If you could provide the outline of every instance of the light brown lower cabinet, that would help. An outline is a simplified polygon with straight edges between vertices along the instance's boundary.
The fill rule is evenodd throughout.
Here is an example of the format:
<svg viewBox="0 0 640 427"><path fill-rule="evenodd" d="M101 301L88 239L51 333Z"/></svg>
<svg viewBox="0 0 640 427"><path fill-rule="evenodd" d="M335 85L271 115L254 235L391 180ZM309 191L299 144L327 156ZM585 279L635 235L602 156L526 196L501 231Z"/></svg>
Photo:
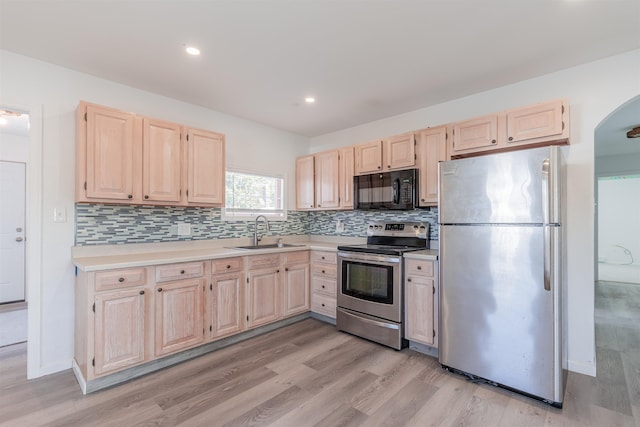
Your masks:
<svg viewBox="0 0 640 427"><path fill-rule="evenodd" d="M310 307L310 279L309 250L291 252L237 257L222 259L90 272L79 271L76 279L74 364L86 382L107 375L206 343L309 311Z"/></svg>
<svg viewBox="0 0 640 427"><path fill-rule="evenodd" d="M436 261L411 259L405 259L405 338L420 343L437 348L438 342L437 332L438 328L437 294L438 284Z"/></svg>
<svg viewBox="0 0 640 427"><path fill-rule="evenodd" d="M286 317L309 311L310 303L309 276L309 251L287 253L282 255L284 267L283 284L283 316Z"/></svg>
<svg viewBox="0 0 640 427"><path fill-rule="evenodd" d="M95 296L95 364L94 371L97 376L131 366L144 361L145 327L145 315L147 306L148 292L142 287L137 287L130 289L100 293Z"/></svg>
<svg viewBox="0 0 640 427"><path fill-rule="evenodd" d="M204 342L203 317L203 301L204 279L197 278L157 284L155 288L155 355L160 356L183 350Z"/></svg>
<svg viewBox="0 0 640 427"><path fill-rule="evenodd" d="M337 275L337 255L335 252L323 251L311 251L311 311L335 319L336 315Z"/></svg>

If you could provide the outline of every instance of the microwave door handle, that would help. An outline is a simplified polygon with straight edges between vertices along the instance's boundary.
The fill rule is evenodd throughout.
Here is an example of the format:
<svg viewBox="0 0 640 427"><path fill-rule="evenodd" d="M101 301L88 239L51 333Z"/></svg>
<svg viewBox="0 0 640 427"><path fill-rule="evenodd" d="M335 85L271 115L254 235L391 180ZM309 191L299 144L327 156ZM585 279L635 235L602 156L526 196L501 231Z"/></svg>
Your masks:
<svg viewBox="0 0 640 427"><path fill-rule="evenodd" d="M393 182L393 204L398 204L400 200L399 188L400 186L400 181L399 179L395 179Z"/></svg>

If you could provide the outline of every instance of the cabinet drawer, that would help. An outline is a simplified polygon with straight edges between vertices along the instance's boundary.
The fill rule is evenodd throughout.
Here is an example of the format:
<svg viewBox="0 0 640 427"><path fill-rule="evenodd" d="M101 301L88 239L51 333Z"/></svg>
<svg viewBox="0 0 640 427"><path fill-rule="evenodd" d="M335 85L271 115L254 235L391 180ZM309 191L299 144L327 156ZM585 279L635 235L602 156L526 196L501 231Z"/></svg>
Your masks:
<svg viewBox="0 0 640 427"><path fill-rule="evenodd" d="M337 265L321 264L312 264L311 271L312 275L327 276L335 281L337 274Z"/></svg>
<svg viewBox="0 0 640 427"><path fill-rule="evenodd" d="M314 262L326 263L337 264L337 252L317 251L311 251L311 261Z"/></svg>
<svg viewBox="0 0 640 427"><path fill-rule="evenodd" d="M309 251L300 251L296 252L288 252L283 254L284 260L284 264L287 265L298 264L302 264L309 263Z"/></svg>
<svg viewBox="0 0 640 427"><path fill-rule="evenodd" d="M274 267L278 266L280 263L280 254L268 254L266 255L260 255L252 256L248 257L248 268L251 269Z"/></svg>
<svg viewBox="0 0 640 427"><path fill-rule="evenodd" d="M95 290L100 291L135 286L144 285L146 282L146 268L132 268L130 269L125 269L104 271L96 272L95 277Z"/></svg>
<svg viewBox="0 0 640 427"><path fill-rule="evenodd" d="M330 278L319 276L311 276L311 286L312 292L316 293L320 293L331 296L335 297L337 293L337 282L334 278Z"/></svg>
<svg viewBox="0 0 640 427"><path fill-rule="evenodd" d="M335 297L326 296L319 294L313 294L312 296L311 311L328 316L334 318L336 317L336 301Z"/></svg>
<svg viewBox="0 0 640 427"><path fill-rule="evenodd" d="M427 261L411 259L406 259L405 262L406 275L412 275L433 277L434 273L434 261Z"/></svg>
<svg viewBox="0 0 640 427"><path fill-rule="evenodd" d="M216 260L212 260L212 273L216 274L241 271L243 266L243 261L241 257L237 257L233 258L228 258Z"/></svg>
<svg viewBox="0 0 640 427"><path fill-rule="evenodd" d="M203 276L205 268L204 266L204 262L194 262L190 263L183 263L160 266L156 267L155 278L157 282L163 282L183 279Z"/></svg>

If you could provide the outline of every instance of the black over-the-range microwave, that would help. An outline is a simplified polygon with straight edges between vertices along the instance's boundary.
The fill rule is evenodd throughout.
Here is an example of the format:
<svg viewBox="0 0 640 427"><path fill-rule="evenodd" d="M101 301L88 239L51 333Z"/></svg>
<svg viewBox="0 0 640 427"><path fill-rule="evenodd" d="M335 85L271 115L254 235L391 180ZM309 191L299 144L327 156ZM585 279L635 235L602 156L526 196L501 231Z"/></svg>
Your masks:
<svg viewBox="0 0 640 427"><path fill-rule="evenodd" d="M365 210L378 209L401 210L407 210L414 209L417 195L417 169L393 171L356 176L354 178L354 204L355 209Z"/></svg>

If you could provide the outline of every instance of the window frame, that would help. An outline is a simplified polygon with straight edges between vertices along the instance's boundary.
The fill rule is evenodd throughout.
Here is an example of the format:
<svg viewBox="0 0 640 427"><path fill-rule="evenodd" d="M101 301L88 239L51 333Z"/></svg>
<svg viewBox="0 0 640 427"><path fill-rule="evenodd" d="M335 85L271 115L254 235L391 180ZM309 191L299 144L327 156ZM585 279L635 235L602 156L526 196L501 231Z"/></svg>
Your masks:
<svg viewBox="0 0 640 427"><path fill-rule="evenodd" d="M226 222L247 222L254 221L258 215L264 215L270 221L286 221L288 215L286 201L286 175L281 174L277 174L259 171L251 171L234 168L227 168L225 171L225 203L221 210L221 219ZM226 190L227 174L233 174L250 175L267 178L280 180L281 185L280 196L282 207L281 209L273 210L235 209L228 209L227 204ZM230 214L228 210L232 211Z"/></svg>

